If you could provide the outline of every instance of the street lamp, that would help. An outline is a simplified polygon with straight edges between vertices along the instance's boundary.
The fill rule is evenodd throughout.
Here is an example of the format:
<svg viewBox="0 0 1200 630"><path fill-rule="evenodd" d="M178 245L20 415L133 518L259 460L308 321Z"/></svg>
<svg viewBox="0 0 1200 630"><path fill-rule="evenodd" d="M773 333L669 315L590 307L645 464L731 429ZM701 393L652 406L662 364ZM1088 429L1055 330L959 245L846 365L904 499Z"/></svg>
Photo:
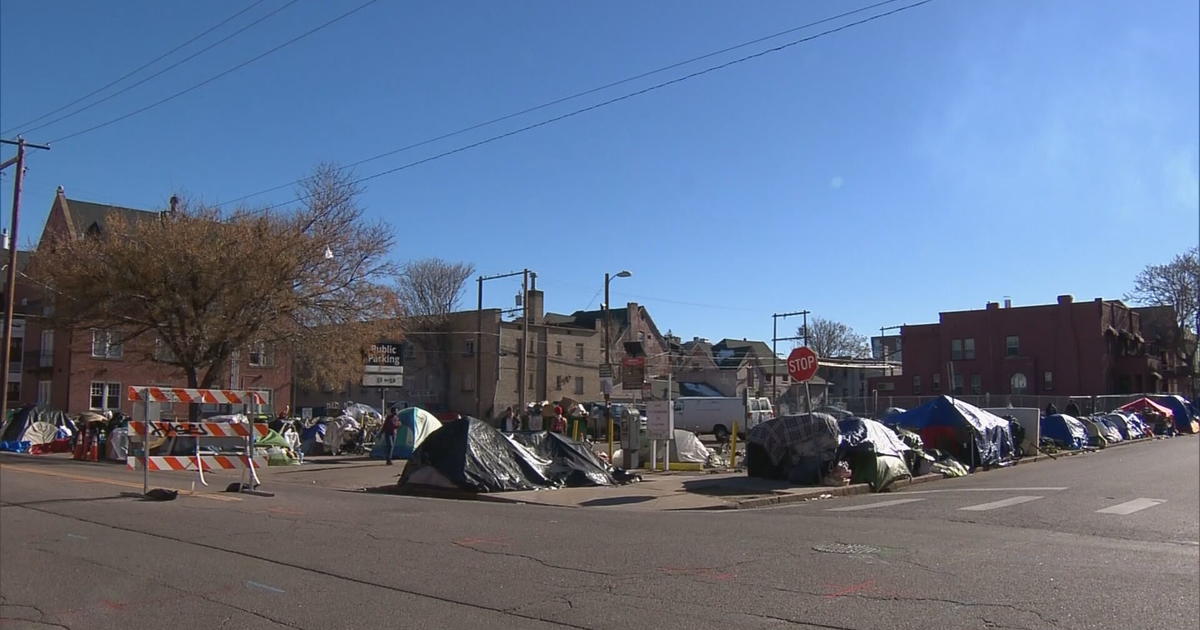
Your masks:
<svg viewBox="0 0 1200 630"><path fill-rule="evenodd" d="M613 275L605 272L604 287L604 358L605 365L609 366L609 372L611 376L610 347L610 332L611 324L609 286L613 278L629 278L633 274L625 269ZM611 386L604 390L605 408L605 413L608 423L608 448L609 460L611 464L614 451L614 425L611 413Z"/></svg>

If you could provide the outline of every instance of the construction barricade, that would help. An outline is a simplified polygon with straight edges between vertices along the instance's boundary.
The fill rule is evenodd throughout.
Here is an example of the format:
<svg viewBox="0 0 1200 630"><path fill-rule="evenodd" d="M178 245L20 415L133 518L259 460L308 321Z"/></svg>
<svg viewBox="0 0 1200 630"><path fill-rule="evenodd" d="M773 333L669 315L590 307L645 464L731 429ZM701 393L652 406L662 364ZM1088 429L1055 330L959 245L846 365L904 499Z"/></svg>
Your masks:
<svg viewBox="0 0 1200 630"><path fill-rule="evenodd" d="M140 464L143 470L143 494L149 493L149 471L195 471L202 485L208 486L203 473L218 470L242 470L242 481L237 484L238 491L271 496L256 489L261 483L256 470L267 465L267 458L254 455L254 441L267 435L269 428L266 424L209 422L176 422L150 419L157 415L158 405L165 403L224 404L246 405L248 411L255 411L266 402L262 392L251 391L177 388L145 386L130 386L127 391L129 400L142 403L144 421L131 421L129 427L129 440L141 442L141 456L127 456L127 465L135 471ZM152 440L177 437L195 438L194 454L150 456ZM202 454L200 449L201 439L238 441L242 443L243 451L239 454Z"/></svg>

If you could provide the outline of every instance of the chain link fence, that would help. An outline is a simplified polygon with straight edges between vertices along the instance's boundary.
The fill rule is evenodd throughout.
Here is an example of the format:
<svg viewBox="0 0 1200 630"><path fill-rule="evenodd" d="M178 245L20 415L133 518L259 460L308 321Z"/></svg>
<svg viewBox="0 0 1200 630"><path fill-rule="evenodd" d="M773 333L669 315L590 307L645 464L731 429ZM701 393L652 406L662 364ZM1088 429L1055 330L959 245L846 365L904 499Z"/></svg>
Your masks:
<svg viewBox="0 0 1200 630"><path fill-rule="evenodd" d="M1080 415L1112 411L1128 403L1143 397L1164 394L1139 393L1137 394L1105 395L1092 396L992 394L972 395L955 395L954 398L981 408L1010 407L1030 407L1044 410L1052 403L1059 412L1065 413L1069 405L1074 404ZM870 397L831 397L821 404L844 409L861 417L880 418L891 408L912 409L933 400L939 396L888 396L881 395Z"/></svg>

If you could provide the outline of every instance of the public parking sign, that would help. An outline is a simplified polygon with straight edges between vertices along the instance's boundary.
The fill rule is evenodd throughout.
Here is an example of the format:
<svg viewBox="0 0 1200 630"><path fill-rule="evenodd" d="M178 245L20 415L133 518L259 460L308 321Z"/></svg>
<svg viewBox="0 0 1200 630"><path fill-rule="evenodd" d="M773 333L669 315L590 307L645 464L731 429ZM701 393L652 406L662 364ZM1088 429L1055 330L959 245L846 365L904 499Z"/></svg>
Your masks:
<svg viewBox="0 0 1200 630"><path fill-rule="evenodd" d="M789 375L797 382L807 382L815 375L818 367L818 357L814 351L807 347L802 346L795 349L790 353L787 362L787 367Z"/></svg>

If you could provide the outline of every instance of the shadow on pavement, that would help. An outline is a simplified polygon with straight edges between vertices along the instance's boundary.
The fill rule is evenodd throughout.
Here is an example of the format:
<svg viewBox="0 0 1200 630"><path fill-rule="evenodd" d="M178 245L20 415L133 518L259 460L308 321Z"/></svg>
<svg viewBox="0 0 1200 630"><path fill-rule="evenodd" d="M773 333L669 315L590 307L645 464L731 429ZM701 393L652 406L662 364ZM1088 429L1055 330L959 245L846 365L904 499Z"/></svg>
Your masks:
<svg viewBox="0 0 1200 630"><path fill-rule="evenodd" d="M608 506L638 503L654 500L659 497L644 495L637 495L635 496L625 496L594 499L581 502L579 505L586 507Z"/></svg>
<svg viewBox="0 0 1200 630"><path fill-rule="evenodd" d="M683 490L690 493L713 496L765 495L784 494L786 490L798 487L787 482L768 480L741 476L716 479L700 479L683 481Z"/></svg>

